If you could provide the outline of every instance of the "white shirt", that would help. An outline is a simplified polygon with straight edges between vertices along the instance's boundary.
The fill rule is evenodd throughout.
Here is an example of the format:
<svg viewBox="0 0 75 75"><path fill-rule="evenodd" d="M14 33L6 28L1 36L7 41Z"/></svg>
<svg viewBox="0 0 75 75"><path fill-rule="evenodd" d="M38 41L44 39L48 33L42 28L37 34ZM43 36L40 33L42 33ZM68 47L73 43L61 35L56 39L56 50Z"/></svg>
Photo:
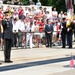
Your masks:
<svg viewBox="0 0 75 75"><path fill-rule="evenodd" d="M12 21L13 25L13 32L16 32L14 31L18 32L18 26L16 21L15 23L13 22Z"/></svg>
<svg viewBox="0 0 75 75"><path fill-rule="evenodd" d="M31 29L31 32L34 31L34 27L33 24L31 28L30 25L27 29L28 33Z"/></svg>
<svg viewBox="0 0 75 75"><path fill-rule="evenodd" d="M36 6L41 7L41 2L37 2L36 5Z"/></svg>
<svg viewBox="0 0 75 75"><path fill-rule="evenodd" d="M57 11L52 11L52 15L57 17L58 13Z"/></svg>
<svg viewBox="0 0 75 75"><path fill-rule="evenodd" d="M59 16L58 14L59 18L64 18L64 14L59 14Z"/></svg>
<svg viewBox="0 0 75 75"><path fill-rule="evenodd" d="M18 30L23 31L25 30L25 25L23 21L19 20L16 24L18 25Z"/></svg>
<svg viewBox="0 0 75 75"><path fill-rule="evenodd" d="M57 31L56 33L57 30L57 28L56 24L53 26L54 30L53 35L57 35Z"/></svg>
<svg viewBox="0 0 75 75"><path fill-rule="evenodd" d="M25 30L23 31L27 32L30 25L30 22L26 22L25 25Z"/></svg>
<svg viewBox="0 0 75 75"><path fill-rule="evenodd" d="M46 19L52 19L52 14L46 14Z"/></svg>
<svg viewBox="0 0 75 75"><path fill-rule="evenodd" d="M27 29L28 32L32 32L33 32L35 28L34 29L34 25L33 24L31 28L30 25ZM33 35L33 33L27 33L29 35ZM31 30L32 31L30 31L30 30Z"/></svg>
<svg viewBox="0 0 75 75"><path fill-rule="evenodd" d="M18 14L13 14L13 18L18 18Z"/></svg>
<svg viewBox="0 0 75 75"><path fill-rule="evenodd" d="M29 12L28 10L25 10L24 13L25 17Z"/></svg>

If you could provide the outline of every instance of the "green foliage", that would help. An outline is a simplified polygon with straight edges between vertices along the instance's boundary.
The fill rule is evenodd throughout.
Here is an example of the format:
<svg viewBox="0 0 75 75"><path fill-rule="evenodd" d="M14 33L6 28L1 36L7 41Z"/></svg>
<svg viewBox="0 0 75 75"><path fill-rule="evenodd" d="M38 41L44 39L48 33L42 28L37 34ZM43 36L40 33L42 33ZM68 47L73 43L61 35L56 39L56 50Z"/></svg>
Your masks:
<svg viewBox="0 0 75 75"><path fill-rule="evenodd" d="M63 11L65 12L66 11L65 0L48 0L48 6L51 6L56 7L58 12Z"/></svg>
<svg viewBox="0 0 75 75"><path fill-rule="evenodd" d="M62 11L61 10L65 12L66 11L65 0L40 0L43 6L51 6L56 7L58 12Z"/></svg>
<svg viewBox="0 0 75 75"><path fill-rule="evenodd" d="M28 5L28 1L30 0L22 0L22 2L24 5Z"/></svg>
<svg viewBox="0 0 75 75"><path fill-rule="evenodd" d="M65 0L40 0L40 2L41 2L43 6L51 6L56 7L58 12L63 11L65 12L66 10ZM22 0L24 5L28 5L28 1L30 0ZM36 0L32 0L36 3L38 1ZM74 7L75 9L75 6Z"/></svg>

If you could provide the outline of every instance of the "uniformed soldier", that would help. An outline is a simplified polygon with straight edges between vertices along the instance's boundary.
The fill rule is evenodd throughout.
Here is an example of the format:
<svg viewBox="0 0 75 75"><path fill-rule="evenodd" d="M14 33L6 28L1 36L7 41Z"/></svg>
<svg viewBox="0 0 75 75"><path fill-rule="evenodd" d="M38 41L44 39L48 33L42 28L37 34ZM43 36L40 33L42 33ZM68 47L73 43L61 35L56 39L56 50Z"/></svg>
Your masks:
<svg viewBox="0 0 75 75"><path fill-rule="evenodd" d="M3 35L4 41L4 58L6 59L4 59L6 63L11 63L13 61L10 60L11 54L11 50L12 44L13 34L12 30L13 26L11 20L10 19L10 15L9 17L8 12L4 12L5 16L5 17L2 21L2 23L4 31Z"/></svg>
<svg viewBox="0 0 75 75"><path fill-rule="evenodd" d="M62 48L65 48L66 44L66 39L67 31L65 18L62 19L61 28L61 34L62 44Z"/></svg>
<svg viewBox="0 0 75 75"><path fill-rule="evenodd" d="M67 28L67 39L68 45L69 47L67 48L72 48L72 40L73 28L73 22L71 22L69 26Z"/></svg>

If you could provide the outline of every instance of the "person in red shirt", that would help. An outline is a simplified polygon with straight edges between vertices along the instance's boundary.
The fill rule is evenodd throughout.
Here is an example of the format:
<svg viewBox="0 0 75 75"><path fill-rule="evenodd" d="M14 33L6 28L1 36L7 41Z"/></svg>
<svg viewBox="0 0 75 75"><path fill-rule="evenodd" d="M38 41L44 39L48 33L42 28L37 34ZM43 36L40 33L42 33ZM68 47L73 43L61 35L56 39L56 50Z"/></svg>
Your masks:
<svg viewBox="0 0 75 75"><path fill-rule="evenodd" d="M20 7L19 6L18 13L19 19L21 15L24 15L24 11L22 7Z"/></svg>
<svg viewBox="0 0 75 75"><path fill-rule="evenodd" d="M39 17L36 23L38 26L39 24L39 32L42 32L44 25L40 19Z"/></svg>
<svg viewBox="0 0 75 75"><path fill-rule="evenodd" d="M57 41L59 42L61 40L60 38L61 28L60 30L61 26L59 22L58 21L56 26L57 30Z"/></svg>
<svg viewBox="0 0 75 75"><path fill-rule="evenodd" d="M35 16L34 14L34 19L37 20L39 19L37 18L40 18L39 14L37 12Z"/></svg>
<svg viewBox="0 0 75 75"><path fill-rule="evenodd" d="M42 21L44 20L41 21L39 17L38 20L36 23L38 26L39 24L39 30L40 36L39 40L40 38L39 42L41 43L41 38L42 40L43 32L42 34L44 27L44 23Z"/></svg>
<svg viewBox="0 0 75 75"><path fill-rule="evenodd" d="M3 15L1 7L0 8L0 19L4 18L3 17Z"/></svg>

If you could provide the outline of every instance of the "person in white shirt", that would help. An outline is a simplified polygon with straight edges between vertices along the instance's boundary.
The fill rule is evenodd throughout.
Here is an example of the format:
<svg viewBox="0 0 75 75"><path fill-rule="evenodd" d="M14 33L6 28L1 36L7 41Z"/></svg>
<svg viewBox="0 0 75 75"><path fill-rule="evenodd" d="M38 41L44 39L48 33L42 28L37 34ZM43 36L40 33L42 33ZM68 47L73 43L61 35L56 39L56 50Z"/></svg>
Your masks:
<svg viewBox="0 0 75 75"><path fill-rule="evenodd" d="M30 25L30 23L29 18L25 17L27 18L24 20L24 25L25 31L24 29L25 35L23 37L23 43L25 46L26 49L26 39L27 29Z"/></svg>
<svg viewBox="0 0 75 75"><path fill-rule="evenodd" d="M38 8L42 6L40 0L38 0L36 3L36 5Z"/></svg>
<svg viewBox="0 0 75 75"><path fill-rule="evenodd" d="M18 36L18 25L16 24L17 22L17 20L16 17L12 23L13 25L13 36L14 34L13 42L13 46L17 47L15 46L17 46Z"/></svg>
<svg viewBox="0 0 75 75"><path fill-rule="evenodd" d="M58 11L57 13L56 8L54 8L54 10L52 12L53 19L56 19L58 15Z"/></svg>
<svg viewBox="0 0 75 75"><path fill-rule="evenodd" d="M34 14L32 12L31 8L28 9L29 13L27 15L30 19L33 18Z"/></svg>
<svg viewBox="0 0 75 75"><path fill-rule="evenodd" d="M48 19L52 19L52 15L48 10L46 13L46 21Z"/></svg>
<svg viewBox="0 0 75 75"><path fill-rule="evenodd" d="M18 27L17 23L18 21L16 17L12 23L13 23L13 33L16 32L18 33Z"/></svg>
<svg viewBox="0 0 75 75"><path fill-rule="evenodd" d="M64 14L63 11L61 11L58 16L59 16L60 19L64 18Z"/></svg>
<svg viewBox="0 0 75 75"><path fill-rule="evenodd" d="M17 12L13 12L12 15L13 18L17 18L18 20L19 16L18 18L18 13Z"/></svg>
<svg viewBox="0 0 75 75"><path fill-rule="evenodd" d="M25 26L24 22L25 16L23 14L21 17L20 15L20 19L17 23L18 27L18 46L22 47L22 41L25 28Z"/></svg>
<svg viewBox="0 0 75 75"><path fill-rule="evenodd" d="M56 21L53 26L53 31L54 29L53 36L53 42L54 44L57 40L57 25L56 27L57 23Z"/></svg>
<svg viewBox="0 0 75 75"><path fill-rule="evenodd" d="M26 36L26 44L27 46L29 41L29 45L31 49L33 46L33 40L32 42L33 37L34 27L33 22L31 22L29 27L27 28L27 32L28 32Z"/></svg>
<svg viewBox="0 0 75 75"><path fill-rule="evenodd" d="M24 14L26 17L28 13L29 13L28 8L29 7L25 7Z"/></svg>

